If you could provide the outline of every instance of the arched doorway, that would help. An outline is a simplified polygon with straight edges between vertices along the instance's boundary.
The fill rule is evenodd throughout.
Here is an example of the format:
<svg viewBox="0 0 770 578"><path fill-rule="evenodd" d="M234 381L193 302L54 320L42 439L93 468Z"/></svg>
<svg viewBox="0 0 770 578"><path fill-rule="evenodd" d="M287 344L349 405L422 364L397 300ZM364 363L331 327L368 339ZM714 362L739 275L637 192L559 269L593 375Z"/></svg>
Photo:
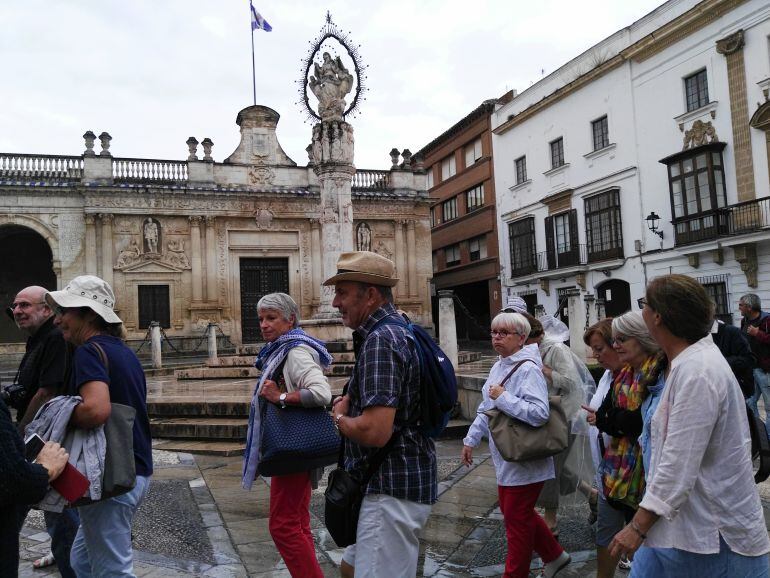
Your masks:
<svg viewBox="0 0 770 578"><path fill-rule="evenodd" d="M617 279L612 279L597 286L597 297L605 302L604 308L606 317L616 317L632 309L631 308L630 285L625 281Z"/></svg>
<svg viewBox="0 0 770 578"><path fill-rule="evenodd" d="M6 307L11 304L18 291L30 285L39 285L55 291L57 282L53 267L51 248L42 236L29 228L17 225L0 226L0 298L0 306L4 310L0 315L0 343L25 341L27 336L20 332L13 322L5 312Z"/></svg>

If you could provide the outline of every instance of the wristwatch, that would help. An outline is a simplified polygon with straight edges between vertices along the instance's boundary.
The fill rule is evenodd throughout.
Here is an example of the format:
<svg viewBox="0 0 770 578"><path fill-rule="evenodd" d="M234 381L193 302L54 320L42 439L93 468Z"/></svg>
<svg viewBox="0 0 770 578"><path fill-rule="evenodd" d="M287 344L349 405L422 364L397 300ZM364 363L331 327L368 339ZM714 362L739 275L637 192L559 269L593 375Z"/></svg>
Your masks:
<svg viewBox="0 0 770 578"><path fill-rule="evenodd" d="M340 431L339 428L339 424L342 417L344 417L344 414L337 414L334 418L334 425L338 432Z"/></svg>
<svg viewBox="0 0 770 578"><path fill-rule="evenodd" d="M281 393L279 397L281 408L285 409L286 407L286 403L287 393Z"/></svg>

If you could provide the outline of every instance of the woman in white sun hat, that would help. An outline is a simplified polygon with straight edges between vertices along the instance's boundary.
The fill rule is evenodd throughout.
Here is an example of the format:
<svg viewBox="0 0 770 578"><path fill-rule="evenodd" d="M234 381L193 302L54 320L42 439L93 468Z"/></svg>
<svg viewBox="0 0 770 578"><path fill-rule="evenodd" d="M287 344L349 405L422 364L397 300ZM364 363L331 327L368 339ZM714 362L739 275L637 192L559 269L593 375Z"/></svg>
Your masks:
<svg viewBox="0 0 770 578"><path fill-rule="evenodd" d="M115 299L111 286L97 276L77 276L63 290L47 293L45 299L56 315L55 320L65 339L76 347L68 388L69 395L80 395L83 400L73 411L69 425L87 430L104 424L110 416L112 402L133 407L137 411L133 428L133 449L137 475L135 488L127 493L78 508L81 522L71 552L71 564L79 578L95 576L133 576L133 557L131 541L131 526L134 515L147 491L152 471L151 439L146 404L146 383L144 373L138 358L124 343L125 331L121 320L114 312Z"/></svg>

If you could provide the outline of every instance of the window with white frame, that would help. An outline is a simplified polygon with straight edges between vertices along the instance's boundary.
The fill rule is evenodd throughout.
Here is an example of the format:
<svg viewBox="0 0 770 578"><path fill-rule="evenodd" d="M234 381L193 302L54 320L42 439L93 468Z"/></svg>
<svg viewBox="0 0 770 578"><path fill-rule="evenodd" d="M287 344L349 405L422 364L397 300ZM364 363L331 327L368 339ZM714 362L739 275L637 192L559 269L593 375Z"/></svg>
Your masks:
<svg viewBox="0 0 770 578"><path fill-rule="evenodd" d="M442 203L442 209L444 223L449 221L458 218L457 197L454 197Z"/></svg>
<svg viewBox="0 0 770 578"><path fill-rule="evenodd" d="M687 112L695 110L704 106L709 103L707 76L707 71L704 69L684 79Z"/></svg>
<svg viewBox="0 0 770 578"><path fill-rule="evenodd" d="M456 174L456 162L454 154L444 159L441 164L442 181L448 179Z"/></svg>
<svg viewBox="0 0 770 578"><path fill-rule="evenodd" d="M468 240L469 256L470 261L477 261L487 257L487 250L486 235L482 235Z"/></svg>
<svg viewBox="0 0 770 578"><path fill-rule="evenodd" d="M466 192L466 209L468 213L480 208L484 205L484 188L483 183Z"/></svg>
<svg viewBox="0 0 770 578"><path fill-rule="evenodd" d="M569 212L554 216L554 222L556 246L557 253L567 253L570 249L570 229Z"/></svg>
<svg viewBox="0 0 770 578"><path fill-rule="evenodd" d="M461 259L460 248L459 244L455 244L444 248L446 265L448 267L454 266L460 264Z"/></svg>
<svg viewBox="0 0 770 578"><path fill-rule="evenodd" d="M520 184L527 181L526 155L518 158L514 161L516 178L516 184Z"/></svg>
<svg viewBox="0 0 770 578"><path fill-rule="evenodd" d="M606 115L591 122L593 141L593 150L599 150L607 147L610 143L608 133L608 118Z"/></svg>
<svg viewBox="0 0 770 578"><path fill-rule="evenodd" d="M551 168L554 169L562 166L565 164L564 155L564 149L563 136L550 143L551 163Z"/></svg>
<svg viewBox="0 0 770 578"><path fill-rule="evenodd" d="M470 167L482 157L482 152L481 137L469 144L465 146L465 166Z"/></svg>
<svg viewBox="0 0 770 578"><path fill-rule="evenodd" d="M429 167L427 171L426 178L426 189L430 189L434 186L433 167Z"/></svg>

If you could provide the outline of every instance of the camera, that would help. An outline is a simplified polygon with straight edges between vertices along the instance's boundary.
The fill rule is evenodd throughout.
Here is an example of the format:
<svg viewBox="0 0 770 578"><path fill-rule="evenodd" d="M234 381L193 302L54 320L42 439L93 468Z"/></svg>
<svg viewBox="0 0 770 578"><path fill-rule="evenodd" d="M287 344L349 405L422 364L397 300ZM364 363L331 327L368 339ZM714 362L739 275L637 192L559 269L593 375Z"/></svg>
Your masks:
<svg viewBox="0 0 770 578"><path fill-rule="evenodd" d="M9 406L17 409L28 399L29 395L23 384L14 383L4 387L5 388L0 389L0 398Z"/></svg>

